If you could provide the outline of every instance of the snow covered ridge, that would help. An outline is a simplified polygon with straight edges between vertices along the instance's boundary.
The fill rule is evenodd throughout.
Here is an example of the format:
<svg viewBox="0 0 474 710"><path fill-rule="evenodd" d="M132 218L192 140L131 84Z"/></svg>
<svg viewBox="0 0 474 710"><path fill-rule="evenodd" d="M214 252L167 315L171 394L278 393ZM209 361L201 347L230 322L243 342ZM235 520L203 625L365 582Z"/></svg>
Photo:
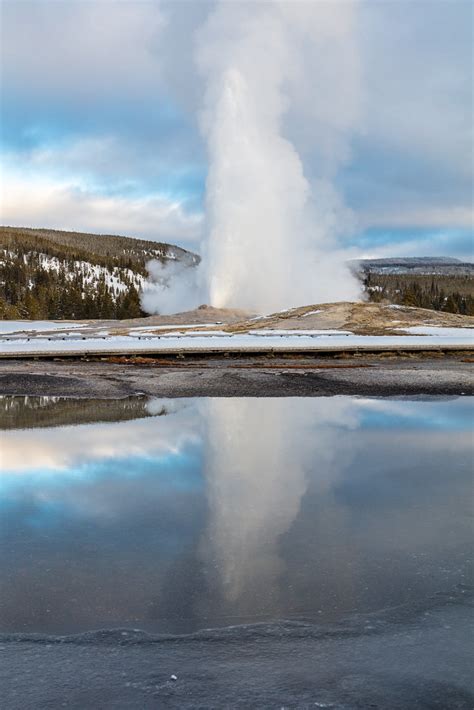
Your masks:
<svg viewBox="0 0 474 710"><path fill-rule="evenodd" d="M145 276L131 268L117 267L109 267L83 260L75 260L63 259L40 252L29 252L22 255L23 263L28 264L37 260L40 269L49 272L62 273L66 281L72 283L80 279L84 287L90 286L94 287L103 281L113 300L133 286L140 291L146 280ZM12 259L14 255L3 251L3 264L6 258ZM164 258L176 259L176 255L172 254ZM33 288L35 282L31 281L29 288Z"/></svg>
<svg viewBox="0 0 474 710"><path fill-rule="evenodd" d="M62 268L65 272L65 278L70 281L77 279L78 275L82 277L84 285L93 285L103 281L114 299L121 293L125 292L132 285L139 290L142 288L146 280L145 276L136 272L130 268L124 268L116 267L110 268L82 260L76 260L71 264L65 260L60 261L57 257L50 257L44 254L39 254L40 263L42 268L48 271L52 270L58 272ZM168 258L175 259L174 254Z"/></svg>
<svg viewBox="0 0 474 710"><path fill-rule="evenodd" d="M147 278L136 269L120 266L107 267L91 261L83 260L60 259L41 252L27 252L22 255L22 263L28 264L37 259L39 268L45 271L58 273L62 270L67 281L72 281L81 276L84 284L93 284L101 280L105 282L106 286L116 292L122 292L128 289L130 285L134 285L138 290L142 288ZM181 259L177 248L170 248L166 255L158 251L148 257L167 261L177 261ZM5 250L0 250L0 264L5 264L7 260L18 258L15 253Z"/></svg>

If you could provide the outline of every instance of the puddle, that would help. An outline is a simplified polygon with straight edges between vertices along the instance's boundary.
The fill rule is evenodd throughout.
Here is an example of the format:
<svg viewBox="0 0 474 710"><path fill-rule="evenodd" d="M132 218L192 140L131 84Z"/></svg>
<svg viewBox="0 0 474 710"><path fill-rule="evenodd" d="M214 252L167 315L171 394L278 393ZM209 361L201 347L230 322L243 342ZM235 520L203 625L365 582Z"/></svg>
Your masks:
<svg viewBox="0 0 474 710"><path fill-rule="evenodd" d="M338 397L331 398L74 400L61 398L2 397L0 404L2 450L0 492L1 633L76 634L99 629L132 628L155 634L186 634L209 628L281 621L330 624L356 614L376 614L400 605L418 605L434 595L462 594L469 589L470 571L473 442L471 428L474 398L391 400Z"/></svg>

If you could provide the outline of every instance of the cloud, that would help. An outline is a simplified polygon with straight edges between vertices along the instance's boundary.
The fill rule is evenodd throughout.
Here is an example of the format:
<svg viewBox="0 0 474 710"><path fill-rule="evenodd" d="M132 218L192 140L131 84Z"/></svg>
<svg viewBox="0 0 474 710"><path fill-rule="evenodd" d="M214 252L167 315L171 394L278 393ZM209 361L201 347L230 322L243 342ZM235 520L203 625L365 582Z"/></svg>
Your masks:
<svg viewBox="0 0 474 710"><path fill-rule="evenodd" d="M353 160L343 179L349 203L356 210L364 226L394 226L472 227L473 155L472 129L473 121L471 45L472 39L472 4L463 0L431 3L428 12L426 2L416 0L412 2L380 3L366 2L361 6L362 60L367 97L363 128L353 145Z"/></svg>
<svg viewBox="0 0 474 710"><path fill-rule="evenodd" d="M428 14L424 1L389 3L366 3L363 27L367 41L363 46L366 82L370 97L370 111L366 114L367 134L373 141L405 151L410 150L415 161L421 157L432 163L443 164L447 170L468 175L472 170L466 158L472 148L472 108L470 104L472 80L472 65L469 61L472 32L471 28L472 4L463 0L455 0L449 3L433 3Z"/></svg>
<svg viewBox="0 0 474 710"><path fill-rule="evenodd" d="M125 93L130 100L139 98L157 86L160 70L160 64L155 49L166 24L158 2L131 2L115 0L52 2L24 0L20 2L8 1L2 3L2 78L6 88L14 86L18 90L24 89L29 95L42 96L59 92L65 101L70 98L75 102L108 96L112 93Z"/></svg>
<svg viewBox="0 0 474 710"><path fill-rule="evenodd" d="M202 226L202 216L198 213L188 213L182 203L157 193L143 196L102 194L85 186L78 180L63 181L45 177L21 175L4 172L1 205L2 223L11 226L49 227L57 229L126 235L173 243L194 244L199 238Z"/></svg>
<svg viewBox="0 0 474 710"><path fill-rule="evenodd" d="M454 227L474 229L474 208L469 206L459 205L445 206L428 205L417 208L412 207L407 210L401 211L375 211L366 213L364 220L366 224L377 227L383 226L402 227L443 227L450 228Z"/></svg>
<svg viewBox="0 0 474 710"><path fill-rule="evenodd" d="M199 422L196 407L183 400L180 407L170 405L172 411L167 415L120 422L92 424L25 430L2 431L2 466L4 470L3 484L7 485L18 476L46 478L58 475L60 481L69 469L80 472L85 466L93 467L101 462L116 458L153 457L164 459L169 456L180 455L188 447L196 444L199 440ZM149 400L150 414L155 412L157 407L161 410L164 401Z"/></svg>
<svg viewBox="0 0 474 710"><path fill-rule="evenodd" d="M16 165L16 181L25 183L21 200L8 220L21 225L25 219L53 219L54 204L29 216L29 202L37 204L37 192L24 199L37 176L70 194L75 206L69 220L76 225L78 190L98 207L88 211L87 225L76 226L103 232L104 192L136 192L119 198L125 228L147 237L152 231L158 205L146 203L147 216L138 219L148 195L164 195L169 202L201 210L207 162L197 123L204 87L194 62L197 36L217 4L213 0L190 3L114 0L52 2L48 0L4 0L1 5L2 143ZM351 37L350 47L313 67L325 44L312 41L310 3L284 2L276 3L283 18L291 12L292 22L284 27L298 39L302 61L294 54L286 66L285 91L288 101L283 118L284 136L293 143L302 160L305 177L311 185L340 166L334 184L360 222L360 229L428 226L434 229L472 228L473 157L472 128L472 4L467 0L431 3L428 12L425 0L382 2L361 0L353 34L346 31L344 1L317 15L324 27L317 37ZM173 223L184 230L173 239L186 242L197 238L186 217ZM341 89L338 77L350 74L355 78Z"/></svg>
<svg viewBox="0 0 474 710"><path fill-rule="evenodd" d="M92 133L82 137L61 137L54 141L43 141L34 146L4 150L3 159L7 169L15 170L18 175L25 173L29 176L36 174L40 177L49 177L62 180L85 183L94 190L112 193L129 193L132 189L137 193L148 193L154 189L158 189L169 197L178 197L192 201L199 192L199 183L202 178L201 168L198 163L186 163L182 155L178 161L178 156L159 149L154 140L150 142L133 139L128 139L116 134Z"/></svg>
<svg viewBox="0 0 474 710"><path fill-rule="evenodd" d="M474 259L474 249L472 228L467 229L447 227L442 229L436 228L411 227L397 228L387 227L385 228L372 228L365 231L353 239L351 243L354 248L354 257L437 256L451 256L470 261Z"/></svg>

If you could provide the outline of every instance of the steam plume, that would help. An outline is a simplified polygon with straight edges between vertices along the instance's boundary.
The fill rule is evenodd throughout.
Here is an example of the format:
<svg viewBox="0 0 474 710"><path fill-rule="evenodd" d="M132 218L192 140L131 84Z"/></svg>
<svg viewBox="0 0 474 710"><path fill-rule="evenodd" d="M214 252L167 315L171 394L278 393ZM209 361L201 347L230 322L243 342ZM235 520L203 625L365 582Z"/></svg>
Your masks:
<svg viewBox="0 0 474 710"><path fill-rule="evenodd" d="M338 247L338 239L352 220L332 182L337 170L349 156L349 140L359 121L360 103L358 52L356 42L356 2L274 2L219 2L198 34L196 61L206 87L200 126L208 147L209 161L206 200L206 232L198 278L210 304L217 307L238 307L267 312L314 302L357 299L360 286L345 265L346 257ZM309 178L305 173L300 154L310 154L319 167Z"/></svg>
<svg viewBox="0 0 474 710"><path fill-rule="evenodd" d="M172 261L167 264L157 260L152 260L147 263L148 279L144 286L141 298L142 308L149 313L170 314L177 313L193 309L205 300L204 290L200 280L200 274L197 267L177 261Z"/></svg>

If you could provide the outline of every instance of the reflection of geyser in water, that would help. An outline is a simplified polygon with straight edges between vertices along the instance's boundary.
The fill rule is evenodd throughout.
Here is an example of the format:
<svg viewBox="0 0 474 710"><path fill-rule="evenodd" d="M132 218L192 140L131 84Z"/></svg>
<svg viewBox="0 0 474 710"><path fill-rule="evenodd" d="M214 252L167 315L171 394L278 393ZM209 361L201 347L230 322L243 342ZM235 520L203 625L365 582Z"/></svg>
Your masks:
<svg viewBox="0 0 474 710"><path fill-rule="evenodd" d="M207 565L215 568L220 579L219 594L234 614L278 609L278 578L284 565L278 551L280 538L290 529L298 514L307 483L307 474L311 469L312 485L316 476L318 486L323 490L336 473L333 469L338 449L337 442L341 425L352 426L356 424L355 410L349 401L337 398L299 399L217 399L206 402L208 431L206 468L209 506L209 523L202 544L202 553Z"/></svg>

